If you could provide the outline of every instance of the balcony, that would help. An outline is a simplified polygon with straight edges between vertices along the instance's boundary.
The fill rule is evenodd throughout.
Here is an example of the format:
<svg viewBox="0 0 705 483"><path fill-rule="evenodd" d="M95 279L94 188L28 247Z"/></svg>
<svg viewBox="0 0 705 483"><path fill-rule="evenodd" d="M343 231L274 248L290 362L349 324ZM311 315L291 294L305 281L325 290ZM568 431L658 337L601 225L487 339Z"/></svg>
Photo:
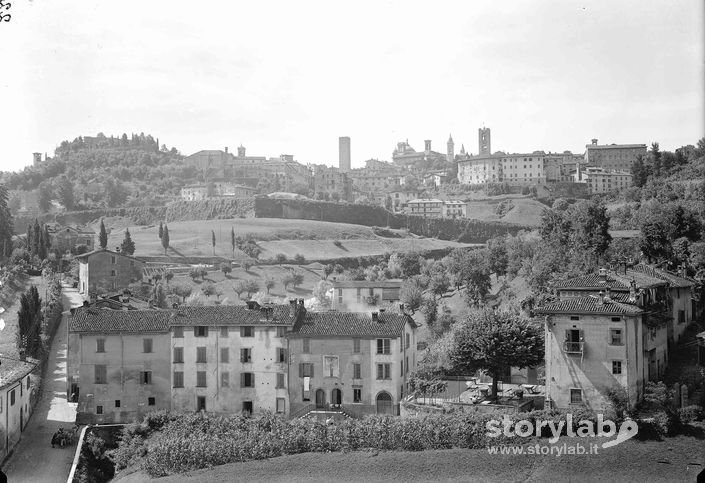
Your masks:
<svg viewBox="0 0 705 483"><path fill-rule="evenodd" d="M584 351L584 342L565 341L563 347L564 352L571 354L578 354L582 355Z"/></svg>

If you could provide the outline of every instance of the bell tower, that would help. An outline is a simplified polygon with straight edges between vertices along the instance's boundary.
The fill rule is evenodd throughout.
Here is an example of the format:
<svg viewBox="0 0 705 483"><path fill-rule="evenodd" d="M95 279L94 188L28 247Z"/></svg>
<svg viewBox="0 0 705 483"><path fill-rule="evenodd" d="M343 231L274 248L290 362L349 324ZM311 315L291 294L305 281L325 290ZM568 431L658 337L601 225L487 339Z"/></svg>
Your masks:
<svg viewBox="0 0 705 483"><path fill-rule="evenodd" d="M454 142L452 138L452 135L449 135L449 138L447 144L447 161L449 162L453 162L455 158L454 151Z"/></svg>
<svg viewBox="0 0 705 483"><path fill-rule="evenodd" d="M487 156L491 155L491 136L490 129L482 127L478 131L478 136L479 156Z"/></svg>

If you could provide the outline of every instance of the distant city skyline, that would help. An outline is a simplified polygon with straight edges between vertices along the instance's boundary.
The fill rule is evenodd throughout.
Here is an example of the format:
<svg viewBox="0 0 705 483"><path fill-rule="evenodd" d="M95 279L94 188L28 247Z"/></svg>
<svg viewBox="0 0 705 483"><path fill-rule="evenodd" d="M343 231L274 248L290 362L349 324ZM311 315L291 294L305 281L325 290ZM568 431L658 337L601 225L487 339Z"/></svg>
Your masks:
<svg viewBox="0 0 705 483"><path fill-rule="evenodd" d="M491 128L493 152L571 151L580 154L594 137L602 144L659 142L665 151L696 142L705 134L703 55L703 3L685 0L649 2L551 1L464 2L364 1L344 6L322 1L217 4L171 1L103 3L93 0L56 3L38 0L13 4L12 21L1 26L0 39L7 46L0 85L2 134L0 170L18 170L32 163L32 152L52 153L60 141L101 132L108 136L144 132L188 155L203 149L247 147L248 154L270 157L291 153L298 162L338 166L340 137L350 137L352 169L372 158L390 161L397 143L406 140L419 152L430 138L433 150L444 154L449 133L455 142L455 152L478 153L478 127Z"/></svg>

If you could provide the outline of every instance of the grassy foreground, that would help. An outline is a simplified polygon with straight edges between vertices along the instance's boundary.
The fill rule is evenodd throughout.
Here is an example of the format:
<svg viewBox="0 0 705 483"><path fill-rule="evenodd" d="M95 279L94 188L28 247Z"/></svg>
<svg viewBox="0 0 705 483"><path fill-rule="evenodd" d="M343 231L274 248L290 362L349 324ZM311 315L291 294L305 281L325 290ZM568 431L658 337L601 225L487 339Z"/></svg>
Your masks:
<svg viewBox="0 0 705 483"><path fill-rule="evenodd" d="M494 481L500 482L525 481L655 481L695 481L697 473L705 469L705 441L694 437L679 436L659 441L628 441L618 446L603 450L601 454L589 456L559 456L491 455L485 449L466 449L432 450L418 452L378 451L360 451L345 453L308 453L225 465L151 480L145 472L126 470L113 480L122 483L133 483L145 481L157 481L161 483L193 483L243 481L295 482L312 481L328 482L343 479L348 482L391 481ZM563 438L560 442L570 442L571 438ZM585 439L577 438L582 443L587 443Z"/></svg>

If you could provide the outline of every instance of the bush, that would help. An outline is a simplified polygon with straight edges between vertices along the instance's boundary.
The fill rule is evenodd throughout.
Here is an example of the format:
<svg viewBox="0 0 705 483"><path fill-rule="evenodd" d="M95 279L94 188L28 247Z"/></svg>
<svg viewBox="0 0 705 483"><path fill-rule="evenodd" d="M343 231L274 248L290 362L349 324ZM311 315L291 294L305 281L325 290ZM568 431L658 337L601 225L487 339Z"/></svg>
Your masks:
<svg viewBox="0 0 705 483"><path fill-rule="evenodd" d="M701 406L695 405L691 405L677 410L679 420L682 424L686 424L690 423L694 421L698 421L702 420L705 416L705 411Z"/></svg>
<svg viewBox="0 0 705 483"><path fill-rule="evenodd" d="M341 241L340 240L336 240L332 243L337 247L341 249L343 249L343 245Z"/></svg>
<svg viewBox="0 0 705 483"><path fill-rule="evenodd" d="M303 264L307 261L306 260L303 254L302 254L299 253L294 256L294 262L298 264Z"/></svg>

